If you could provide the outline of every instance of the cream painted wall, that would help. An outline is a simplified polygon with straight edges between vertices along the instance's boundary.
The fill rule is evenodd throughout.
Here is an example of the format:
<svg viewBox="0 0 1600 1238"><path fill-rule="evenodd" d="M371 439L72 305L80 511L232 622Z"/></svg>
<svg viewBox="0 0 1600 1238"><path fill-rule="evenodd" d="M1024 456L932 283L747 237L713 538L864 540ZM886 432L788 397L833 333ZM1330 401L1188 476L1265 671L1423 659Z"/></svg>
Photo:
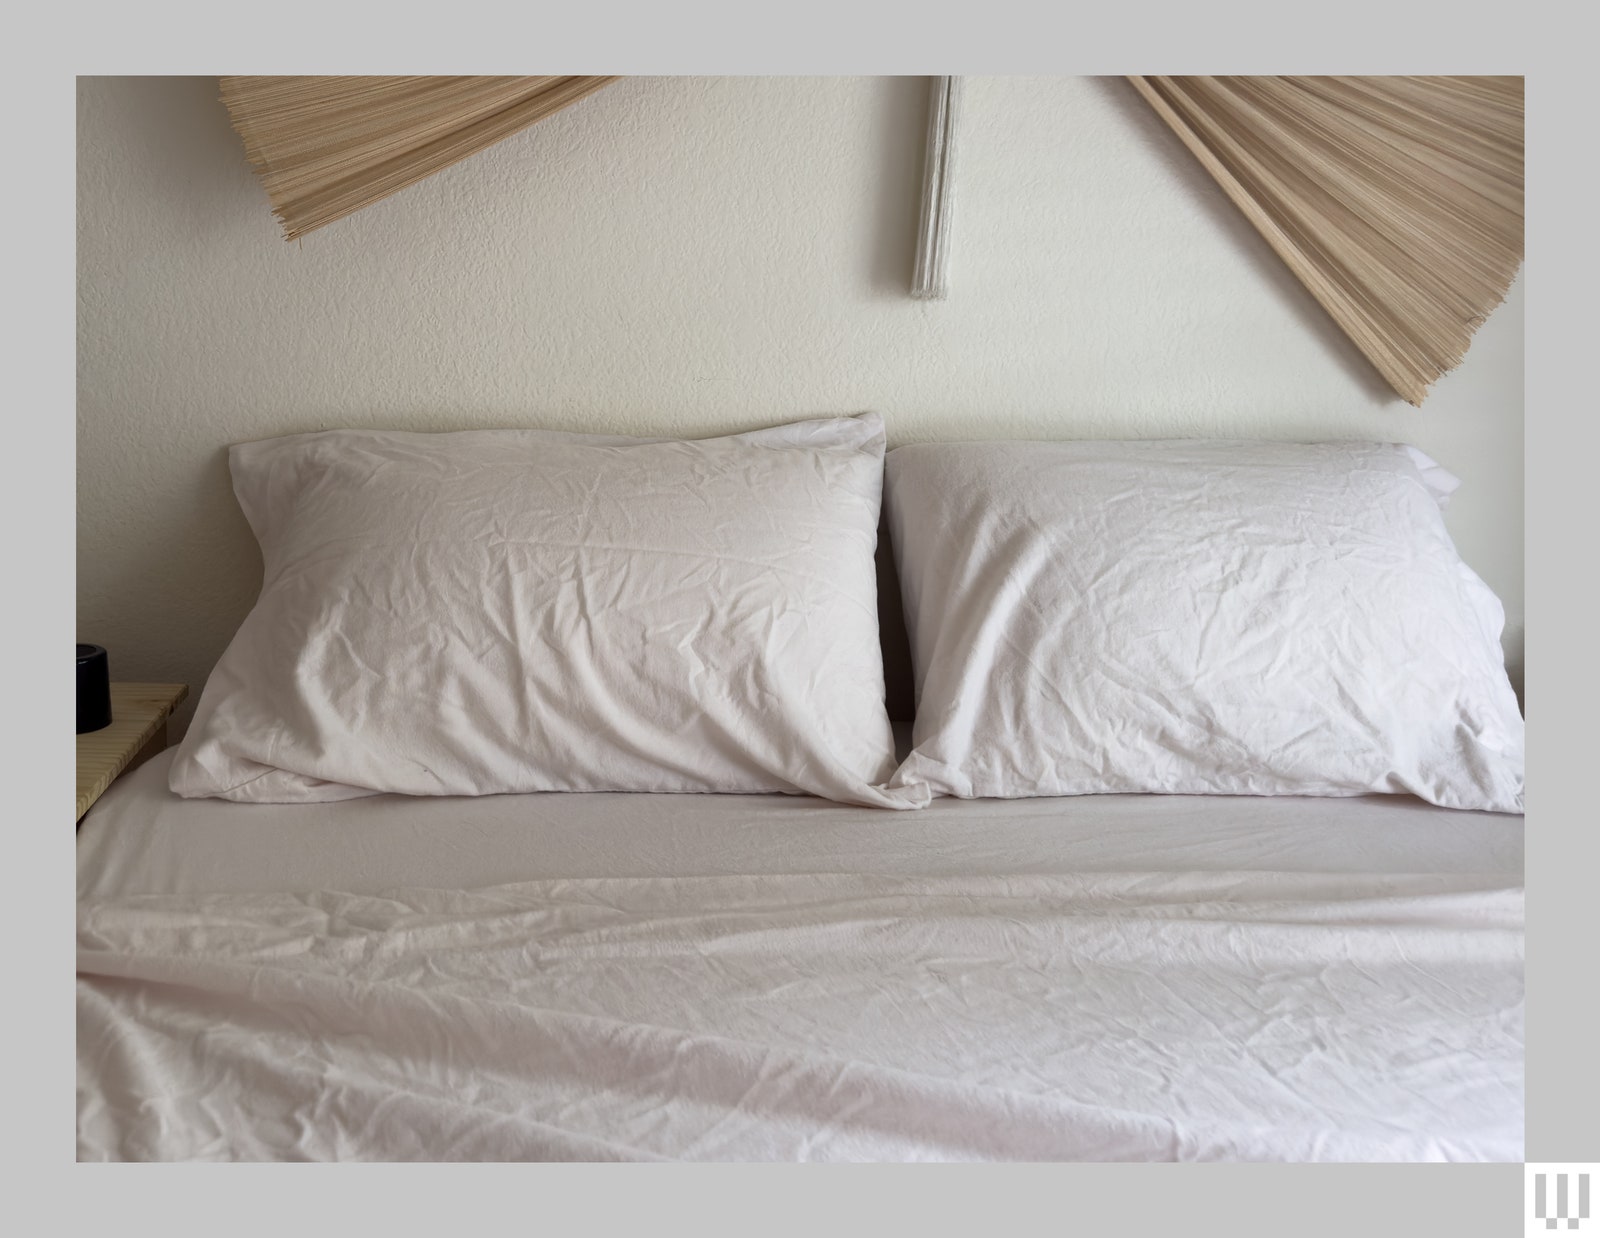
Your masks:
<svg viewBox="0 0 1600 1238"><path fill-rule="evenodd" d="M816 415L879 410L895 443L942 438L1236 436L1381 439L1416 443L1465 480L1446 517L1464 556L1506 603L1512 676L1520 684L1523 589L1523 304L1520 281L1420 412L1394 398L1124 81L1104 78L968 78L959 138L951 300L930 305L908 299L926 100L925 78L629 78L505 143L294 245L283 242L208 78L134 77L79 79L78 638L107 645L115 677L202 683L260 586L260 556L230 493L224 450L230 442L335 426L445 429L513 425L629 433L700 435Z"/></svg>

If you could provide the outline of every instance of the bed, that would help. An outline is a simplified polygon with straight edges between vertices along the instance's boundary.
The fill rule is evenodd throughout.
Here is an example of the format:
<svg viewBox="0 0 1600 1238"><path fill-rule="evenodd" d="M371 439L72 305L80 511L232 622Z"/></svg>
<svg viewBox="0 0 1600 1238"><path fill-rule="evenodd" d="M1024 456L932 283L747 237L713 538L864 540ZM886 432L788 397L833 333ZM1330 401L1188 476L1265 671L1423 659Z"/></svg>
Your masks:
<svg viewBox="0 0 1600 1238"><path fill-rule="evenodd" d="M584 675L581 700L553 690L534 715L558 714L547 752L577 735L579 764L535 768L505 758L527 711L451 708L482 659L372 708L375 659L404 675L389 598L428 577L431 546L399 541L404 571L380 587L327 549L356 538L300 539L340 582L340 606L257 626L267 648L327 620L333 668L356 685L327 694L302 640L275 674L234 658L285 579L305 596L307 573L268 540L264 597L208 685L189 738L115 783L84 819L78 841L78 1157L84 1160L1520 1161L1523 1154L1522 863L1520 748L1498 765L1494 726L1520 726L1501 667L1469 613L1460 654L1437 623L1418 637L1456 658L1438 682L1459 695L1479 654L1499 680L1458 708L1336 615L1356 667L1328 689L1305 688L1343 653L1319 642L1314 665L1285 676L1264 724L1255 650L1278 666L1289 646L1224 641L1230 678L1207 662L1199 707L1129 660L1171 634L1169 592L1188 608L1202 587L1163 592L1141 617L1121 587L1113 641L1040 609L1042 555L1017 540L1063 527L1037 516L1067 488L1054 479L1034 497L1012 484L958 516L914 512L895 539L914 578L906 589L920 738L901 723L881 757L832 761L878 742L865 725L845 744L813 721L855 691L885 709L877 615L863 621L871 671L830 686L812 649L788 698L760 686L759 708L736 698L751 673L698 618L672 646L689 649L696 686L681 714L699 726L726 706L717 777L793 775L784 793L515 788L481 779L659 777L643 754L687 780L701 748L626 702L643 661L599 655L631 616L674 633L671 605L702 607L675 560L643 607L616 590L602 612L592 598L605 566L577 574L581 636L535 642ZM1332 560L1344 582L1374 553L1386 574L1385 608L1414 618L1462 586L1453 551L1405 561L1368 528L1310 552L1301 500L1266 504L1291 534L1229 519L1219 545L1262 544L1318 608L1305 554ZM1396 450L1340 449L1333 490L1365 520L1363 485L1386 487L1438 523L1424 476ZM1193 447L1138 449L1142 537L1163 476L1179 478L1183 564L1194 559ZM959 529L980 540L991 517L1034 577L1008 594L972 547L917 556L916 529ZM863 482L859 510L819 564L845 560L870 605L878 495ZM718 545L713 596L742 598L784 575ZM1126 702L1107 717L1066 696L1110 667ZM814 637L834 650L862 604L786 635L777 659ZM1206 615L1206 632L1224 631L1235 598L1248 625L1264 611L1245 580ZM1150 752L1166 762L1163 792L1118 793ZM503 590L441 612L458 628L480 611L496 626ZM363 646L351 597L383 608L383 639ZM832 606L842 586L786 558L788 574ZM967 467L982 451L911 454L904 469ZM436 458L408 439L361 478ZM1129 485L1090 505L1101 547ZM1170 581L1172 566L1120 553L1091 572L1095 588L1126 559ZM1116 472L1097 446L1067 462L1096 480ZM670 665L648 684L654 709L675 709ZM361 781L386 753L407 792ZM360 565L393 541L389 518L373 521ZM1197 747L1182 728L1197 707L1219 741ZM1372 773L1349 719L1387 745ZM944 500L982 493L971 480L914 491ZM503 582L494 565L465 574L454 551L445 576ZM822 429L789 429L783 442L812 452ZM949 562L1004 602L977 604ZM808 493L828 496L809 457L798 472ZM291 681L320 696L261 702ZM1448 761L1427 747L1444 710ZM480 479L506 454L500 443L469 471ZM1003 495L1021 495L1028 520L1005 518ZM1291 477L1296 497L1309 489L1302 452ZM313 494L349 495L312 470ZM810 548L828 531L821 516L804 524ZM634 729L580 739L620 716ZM337 711L353 698L364 712L357 728ZM261 475L301 477L303 457ZM881 427L864 469L882 469ZM1032 783L1008 784L1025 753ZM1137 719L1154 700L1165 730ZM494 544L513 542L496 507ZM627 549L629 588L646 574ZM1448 805L1473 796L1495 812Z"/></svg>
<svg viewBox="0 0 1600 1238"><path fill-rule="evenodd" d="M388 796L321 805L242 805L172 796L163 754L114 786L84 821L80 843L80 1159L1491 1160L1522 1159L1522 819L1437 808L1408 797L1302 798L1111 796L999 801L941 799L913 816L789 796L533 795L430 799Z"/></svg>

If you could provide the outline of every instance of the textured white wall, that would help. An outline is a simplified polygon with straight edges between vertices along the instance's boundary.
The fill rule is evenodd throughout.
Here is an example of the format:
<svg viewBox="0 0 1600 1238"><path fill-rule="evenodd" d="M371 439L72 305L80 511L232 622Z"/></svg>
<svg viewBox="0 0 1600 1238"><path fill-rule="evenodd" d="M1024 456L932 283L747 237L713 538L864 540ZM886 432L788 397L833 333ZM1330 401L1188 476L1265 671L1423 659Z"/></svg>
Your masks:
<svg viewBox="0 0 1600 1238"><path fill-rule="evenodd" d="M292 246L282 241L209 78L79 79L78 638L108 645L115 677L202 683L259 587L260 557L229 490L224 448L234 441L329 427L440 429L517 425L606 432L700 435L808 416L879 410L895 443L938 438L1236 436L1413 441L1465 479L1447 515L1462 554L1506 602L1513 676L1520 682L1523 592L1522 299L1520 282L1420 412L1394 398L1125 82L1106 78L968 78L959 140L950 301L929 304L908 299L928 87L924 78L629 78L516 137Z"/></svg>

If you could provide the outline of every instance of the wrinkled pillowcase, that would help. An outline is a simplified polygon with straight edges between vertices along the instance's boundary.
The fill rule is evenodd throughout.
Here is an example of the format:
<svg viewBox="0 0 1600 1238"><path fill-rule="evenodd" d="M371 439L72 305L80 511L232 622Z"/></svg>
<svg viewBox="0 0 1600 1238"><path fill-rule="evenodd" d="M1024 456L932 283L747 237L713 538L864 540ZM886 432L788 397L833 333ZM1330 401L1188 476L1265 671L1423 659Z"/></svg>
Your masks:
<svg viewBox="0 0 1600 1238"><path fill-rule="evenodd" d="M878 636L874 558L882 483L882 421L874 414L804 422L702 441L658 441L519 430L425 433L332 431L236 445L229 453L236 493L264 554L262 593L210 677L170 772L177 794L263 802L327 801L383 792L448 796L537 791L793 792L870 805L907 806L919 797L880 789L895 765Z"/></svg>
<svg viewBox="0 0 1600 1238"><path fill-rule="evenodd" d="M1501 604L1455 552L1439 510L1456 480L1414 448L1383 444L1151 441L914 445L888 453L886 498L912 644L917 703L912 752L891 785L960 797L1015 797L1127 792L1340 796L1376 792L1407 793L1452 808L1523 811L1523 723L1503 665Z"/></svg>

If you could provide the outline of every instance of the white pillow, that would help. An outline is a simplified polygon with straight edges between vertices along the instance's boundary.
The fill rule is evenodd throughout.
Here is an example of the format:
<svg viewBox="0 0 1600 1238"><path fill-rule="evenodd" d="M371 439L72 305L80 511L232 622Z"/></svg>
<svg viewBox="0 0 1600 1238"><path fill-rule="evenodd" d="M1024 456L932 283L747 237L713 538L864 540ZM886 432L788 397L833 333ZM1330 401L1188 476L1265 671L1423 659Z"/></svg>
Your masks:
<svg viewBox="0 0 1600 1238"><path fill-rule="evenodd" d="M1454 551L1439 510L1456 481L1416 449L1383 444L1147 441L913 445L888 453L886 498L912 643L917 699L912 751L891 785L962 797L1018 797L1110 792L1337 795L1407 792L1448 807L1520 812L1523 804L1523 723L1502 663L1502 606Z"/></svg>
<svg viewBox="0 0 1600 1238"><path fill-rule="evenodd" d="M385 791L434 796L539 791L786 792L901 807L917 799L877 788L895 768L878 636L874 555L882 485L882 421L870 415L809 421L704 441L657 441L522 430L421 433L334 431L235 445L229 454L236 492L265 557L262 594L210 677L170 772L177 794L270 802L335 800Z"/></svg>

